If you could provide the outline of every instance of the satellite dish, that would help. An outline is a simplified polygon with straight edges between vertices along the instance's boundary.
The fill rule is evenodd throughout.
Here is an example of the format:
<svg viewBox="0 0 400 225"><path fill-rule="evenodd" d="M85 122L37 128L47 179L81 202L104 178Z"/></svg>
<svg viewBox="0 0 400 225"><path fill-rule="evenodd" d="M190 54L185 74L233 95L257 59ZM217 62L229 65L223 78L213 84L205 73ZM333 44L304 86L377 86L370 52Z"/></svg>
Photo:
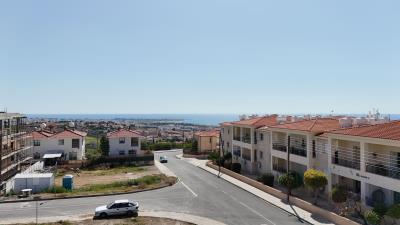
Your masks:
<svg viewBox="0 0 400 225"><path fill-rule="evenodd" d="M41 123L40 125L40 129L42 129L42 130L46 128L47 127L46 123Z"/></svg>
<svg viewBox="0 0 400 225"><path fill-rule="evenodd" d="M75 123L71 121L72 122L69 122L68 126L72 128L76 127L75 126Z"/></svg>

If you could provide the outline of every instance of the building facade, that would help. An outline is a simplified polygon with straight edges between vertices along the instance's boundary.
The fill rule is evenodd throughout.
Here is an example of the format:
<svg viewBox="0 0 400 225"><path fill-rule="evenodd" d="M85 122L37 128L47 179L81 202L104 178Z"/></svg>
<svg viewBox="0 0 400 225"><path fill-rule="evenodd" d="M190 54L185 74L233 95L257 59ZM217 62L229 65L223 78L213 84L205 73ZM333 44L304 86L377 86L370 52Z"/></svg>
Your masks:
<svg viewBox="0 0 400 225"><path fill-rule="evenodd" d="M0 165L0 194L5 192L6 181L13 177L14 175L23 170L25 165L28 165L32 157L32 136L27 132L26 125L26 118L24 115L16 113L8 113L0 112L0 158L1 156Z"/></svg>
<svg viewBox="0 0 400 225"><path fill-rule="evenodd" d="M220 131L218 130L209 130L211 131L206 131L196 132L193 137L196 141L198 146L197 145L198 152L208 152L217 151L219 150L220 138Z"/></svg>
<svg viewBox="0 0 400 225"><path fill-rule="evenodd" d="M67 129L57 133L53 133L45 131L36 131L32 132L33 140L33 155L34 159L42 159L45 154L50 154L61 153L64 160L81 160L85 159L85 137L88 135L84 132L73 130Z"/></svg>
<svg viewBox="0 0 400 225"><path fill-rule="evenodd" d="M109 142L109 156L123 157L124 156L141 156L145 155L146 151L141 150L141 142L145 138L137 131L126 129L118 129L107 134L107 138Z"/></svg>

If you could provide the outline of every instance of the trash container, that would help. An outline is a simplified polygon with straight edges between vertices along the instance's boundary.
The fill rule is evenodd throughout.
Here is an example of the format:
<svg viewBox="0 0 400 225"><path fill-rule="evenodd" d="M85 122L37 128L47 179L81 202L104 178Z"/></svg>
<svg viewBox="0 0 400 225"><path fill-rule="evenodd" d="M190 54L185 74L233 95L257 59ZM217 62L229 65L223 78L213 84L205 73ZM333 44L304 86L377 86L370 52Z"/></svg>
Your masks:
<svg viewBox="0 0 400 225"><path fill-rule="evenodd" d="M65 175L63 178L62 185L65 189L70 190L74 189L73 188L73 175Z"/></svg>

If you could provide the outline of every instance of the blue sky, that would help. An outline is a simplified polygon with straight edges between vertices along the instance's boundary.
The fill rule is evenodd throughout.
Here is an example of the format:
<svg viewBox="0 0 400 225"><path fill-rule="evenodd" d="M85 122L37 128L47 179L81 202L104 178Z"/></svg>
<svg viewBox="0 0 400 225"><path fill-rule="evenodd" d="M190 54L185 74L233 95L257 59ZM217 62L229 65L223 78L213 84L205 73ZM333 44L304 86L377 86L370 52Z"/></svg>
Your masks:
<svg viewBox="0 0 400 225"><path fill-rule="evenodd" d="M9 111L28 113L328 113L332 110L338 113L365 113L375 107L386 113L400 113L399 95L400 69L400 1L388 1L345 0L337 1L237 1L233 0L171 1L88 1L10 1L0 2L0 107L7 107Z"/></svg>

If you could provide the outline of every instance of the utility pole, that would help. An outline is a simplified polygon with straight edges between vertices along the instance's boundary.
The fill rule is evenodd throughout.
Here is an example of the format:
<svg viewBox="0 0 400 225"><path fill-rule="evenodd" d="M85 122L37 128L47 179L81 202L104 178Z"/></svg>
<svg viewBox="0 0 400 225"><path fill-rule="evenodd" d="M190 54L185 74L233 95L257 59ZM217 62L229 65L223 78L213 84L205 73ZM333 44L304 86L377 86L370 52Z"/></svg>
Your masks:
<svg viewBox="0 0 400 225"><path fill-rule="evenodd" d="M2 185L1 187L2 179L2 175L1 171L2 165L2 159L1 161L2 156L3 140L3 122L4 121L0 120L0 195L2 191Z"/></svg>
<svg viewBox="0 0 400 225"><path fill-rule="evenodd" d="M290 169L290 136L288 136L287 143L287 178L289 178L290 172L289 173ZM290 192L291 190L289 182L287 185L288 185L287 190L288 188L287 193L287 201L289 204L290 198Z"/></svg>
<svg viewBox="0 0 400 225"><path fill-rule="evenodd" d="M222 138L221 133L221 129L219 132L219 150L218 165L219 170L218 173L218 177L220 177L221 169L222 159L223 155L222 157L223 154L222 153L221 140Z"/></svg>

